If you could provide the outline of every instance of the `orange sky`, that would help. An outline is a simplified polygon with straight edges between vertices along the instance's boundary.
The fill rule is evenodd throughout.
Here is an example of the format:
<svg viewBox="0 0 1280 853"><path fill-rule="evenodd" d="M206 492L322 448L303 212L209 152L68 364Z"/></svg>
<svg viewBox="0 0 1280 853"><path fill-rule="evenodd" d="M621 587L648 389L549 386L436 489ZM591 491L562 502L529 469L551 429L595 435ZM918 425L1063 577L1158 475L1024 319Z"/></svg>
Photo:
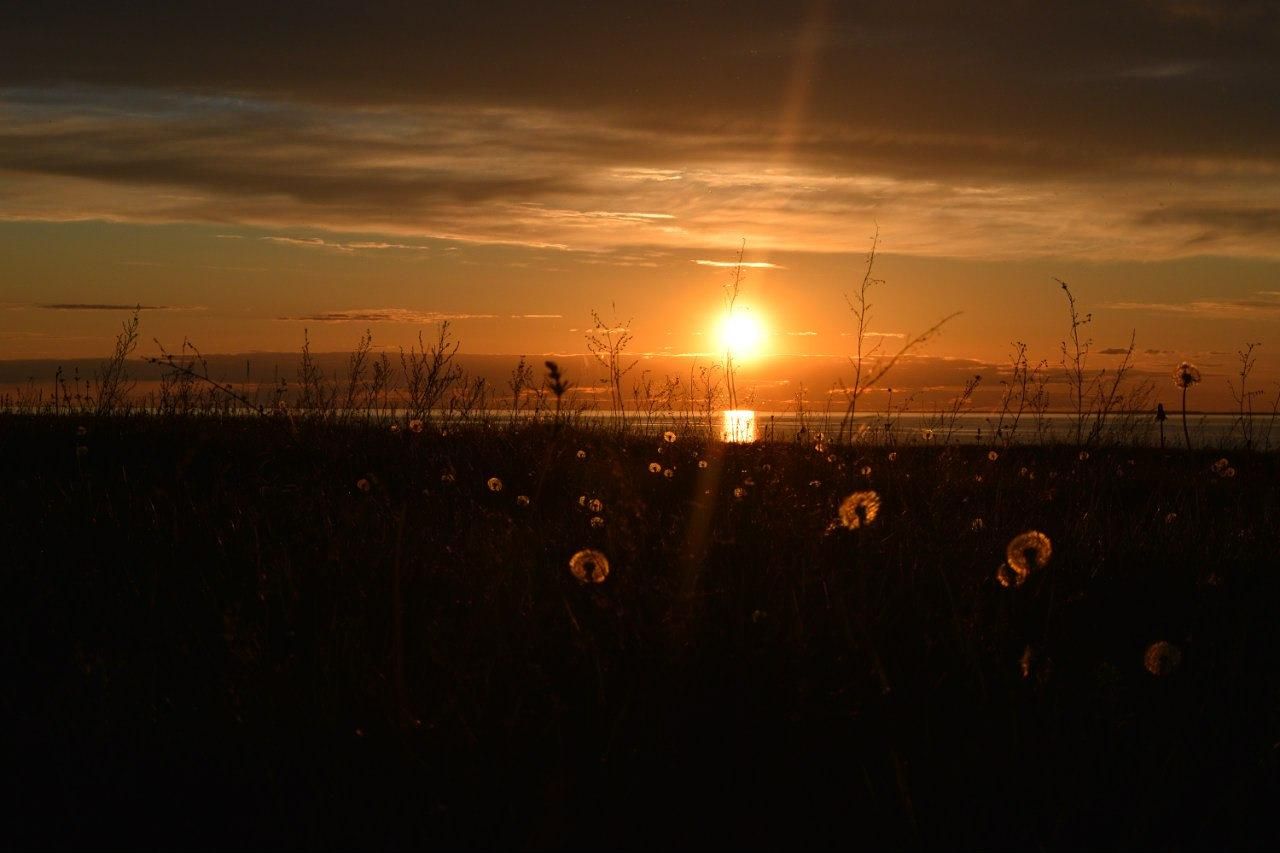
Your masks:
<svg viewBox="0 0 1280 853"><path fill-rule="evenodd" d="M203 7L24 8L0 39L0 358L57 360L105 353L127 305L143 304L144 350L192 337L208 352L294 351L308 328L316 349L346 350L367 327L381 346L405 345L423 325L450 318L468 353L580 353L592 308L633 320L636 350L666 356L709 351L728 263L747 241L744 302L765 319L776 372L793 356L844 356L853 324L842 297L857 282L872 233L882 235L873 327L889 344L955 311L964 311L926 351L939 364L936 386L949 383L945 359L993 370L1016 339L1055 365L1067 315L1054 277L1068 280L1094 321L1089 328L1100 368L1136 329L1139 369L1160 377L1185 358L1206 368L1205 397L1223 408L1236 349L1259 340L1258 387L1280 379L1280 67L1280 23L1269 3L1151 2L1073 4L1069 10L1011 3L959 14L951 4L740 4L621 9L559 9L369 6L353 19L335 6Z"/></svg>

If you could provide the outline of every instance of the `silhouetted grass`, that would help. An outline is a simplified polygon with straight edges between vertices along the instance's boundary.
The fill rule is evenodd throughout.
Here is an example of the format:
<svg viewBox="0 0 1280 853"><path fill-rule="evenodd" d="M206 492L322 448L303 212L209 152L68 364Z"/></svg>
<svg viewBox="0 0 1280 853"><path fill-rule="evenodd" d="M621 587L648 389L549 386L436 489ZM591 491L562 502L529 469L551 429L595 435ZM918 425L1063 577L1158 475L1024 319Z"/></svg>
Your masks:
<svg viewBox="0 0 1280 853"><path fill-rule="evenodd" d="M1270 812L1280 792L1280 629L1276 620L1280 458L1232 451L1229 477L1215 454L1102 448L962 447L814 448L812 444L717 446L681 434L674 442L555 425L392 432L384 425L303 419L283 430L272 419L8 417L0 420L6 479L4 512L8 833L12 846L353 847L726 847L1265 848L1280 840ZM1052 559L1017 587L995 582L1011 537L1034 529L1052 539ZM838 523L840 501L855 491L875 491L879 513L853 531ZM603 584L579 584L567 563L583 547L606 554L611 570ZM1143 668L1148 647L1163 640L1182 656L1159 649L1160 677Z"/></svg>

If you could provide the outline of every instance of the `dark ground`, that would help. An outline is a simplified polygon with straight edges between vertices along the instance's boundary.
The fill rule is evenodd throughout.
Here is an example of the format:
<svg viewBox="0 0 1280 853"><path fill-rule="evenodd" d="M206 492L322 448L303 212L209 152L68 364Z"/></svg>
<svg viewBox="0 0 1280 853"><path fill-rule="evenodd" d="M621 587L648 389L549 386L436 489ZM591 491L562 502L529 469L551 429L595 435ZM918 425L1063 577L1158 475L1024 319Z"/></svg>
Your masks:
<svg viewBox="0 0 1280 853"><path fill-rule="evenodd" d="M270 423L135 418L110 421L0 418L4 553L5 847L596 847L1271 848L1280 843L1274 811L1280 799L1280 457L1114 449L1013 448L992 463L981 448L844 449L780 445L711 451L688 435L673 443L536 429L439 434L303 424L296 436ZM1055 555L1019 589L993 582L1010 537L1032 528L1050 536ZM828 530L841 497L868 487L882 495L882 514L864 531ZM613 572L602 586L581 586L566 569L569 556L588 545L608 554ZM1144 670L1144 650L1161 639L1179 647L1182 665L1163 677ZM599 529L578 496L602 500ZM672 479L647 471L651 460L675 469ZM1212 469L1226 455L1235 477Z"/></svg>

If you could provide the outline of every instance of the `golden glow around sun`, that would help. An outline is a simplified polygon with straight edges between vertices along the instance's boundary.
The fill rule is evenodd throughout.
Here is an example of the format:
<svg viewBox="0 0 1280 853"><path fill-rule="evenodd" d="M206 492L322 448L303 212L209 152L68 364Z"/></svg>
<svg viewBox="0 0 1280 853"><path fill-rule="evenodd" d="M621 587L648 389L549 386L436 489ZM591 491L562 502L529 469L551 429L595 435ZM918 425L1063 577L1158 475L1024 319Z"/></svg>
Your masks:
<svg viewBox="0 0 1280 853"><path fill-rule="evenodd" d="M738 308L731 314L723 316L720 321L718 333L718 342L720 351L728 351L734 358L746 360L761 355L766 345L766 335L764 326L758 314L750 309Z"/></svg>

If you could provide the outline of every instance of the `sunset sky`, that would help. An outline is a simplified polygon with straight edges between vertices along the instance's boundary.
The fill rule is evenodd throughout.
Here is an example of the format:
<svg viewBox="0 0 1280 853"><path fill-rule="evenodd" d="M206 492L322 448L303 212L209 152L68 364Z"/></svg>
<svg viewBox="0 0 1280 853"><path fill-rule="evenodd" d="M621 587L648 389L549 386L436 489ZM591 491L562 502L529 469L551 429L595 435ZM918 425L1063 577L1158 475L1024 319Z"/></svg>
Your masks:
<svg viewBox="0 0 1280 853"><path fill-rule="evenodd" d="M466 353L582 354L591 308L632 321L636 351L671 357L712 351L722 286L745 239L744 305L764 322L767 354L751 370L776 381L799 356L836 358L850 353L853 323L843 299L861 277L863 256L877 228L881 238L872 326L889 344L963 310L917 362L911 382L949 386L957 374L993 371L1016 339L1056 365L1067 312L1055 277L1069 281L1092 321L1096 366L1110 365L1136 329L1139 362L1172 398L1168 372L1185 358L1205 369L1204 394L1223 408L1237 348L1259 340L1259 388L1280 378L1280 14L1276 3L1143 0L1135 2L593 3L23 3L5 13L0 50L0 359L54 360L105 354L127 306L142 305L143 353L189 336L211 353L296 351L307 328L317 350L346 350L367 327L381 346L407 344L424 324L450 318Z"/></svg>

